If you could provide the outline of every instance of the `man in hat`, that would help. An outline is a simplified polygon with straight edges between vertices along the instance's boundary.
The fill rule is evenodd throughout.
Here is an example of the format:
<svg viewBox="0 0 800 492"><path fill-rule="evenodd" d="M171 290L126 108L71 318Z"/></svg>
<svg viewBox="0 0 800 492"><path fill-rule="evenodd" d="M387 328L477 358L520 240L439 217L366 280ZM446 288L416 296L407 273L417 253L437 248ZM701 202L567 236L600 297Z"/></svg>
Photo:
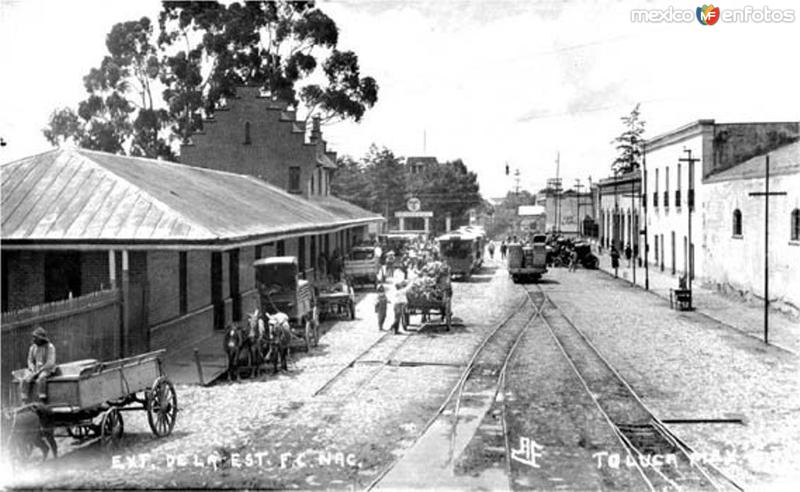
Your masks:
<svg viewBox="0 0 800 492"><path fill-rule="evenodd" d="M55 368L56 362L55 346L49 341L46 331L43 327L39 326L32 333L33 340L28 352L27 364L28 366L28 373L23 380L21 387L23 401L28 401L30 398L31 386L35 386L39 400L46 400L45 382Z"/></svg>

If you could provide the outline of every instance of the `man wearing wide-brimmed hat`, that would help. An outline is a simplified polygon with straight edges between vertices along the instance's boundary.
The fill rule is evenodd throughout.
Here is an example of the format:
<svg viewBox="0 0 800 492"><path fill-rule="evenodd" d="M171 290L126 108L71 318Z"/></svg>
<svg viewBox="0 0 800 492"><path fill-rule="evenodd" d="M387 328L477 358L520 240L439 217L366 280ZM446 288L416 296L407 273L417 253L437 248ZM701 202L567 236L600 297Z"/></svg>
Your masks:
<svg viewBox="0 0 800 492"><path fill-rule="evenodd" d="M28 401L30 397L31 384L35 385L36 393L41 401L46 399L45 382L46 378L52 374L56 364L56 358L55 347L50 341L44 328L39 325L32 333L33 341L29 349L27 361L28 367L28 373L25 377L21 386L22 396L23 401Z"/></svg>

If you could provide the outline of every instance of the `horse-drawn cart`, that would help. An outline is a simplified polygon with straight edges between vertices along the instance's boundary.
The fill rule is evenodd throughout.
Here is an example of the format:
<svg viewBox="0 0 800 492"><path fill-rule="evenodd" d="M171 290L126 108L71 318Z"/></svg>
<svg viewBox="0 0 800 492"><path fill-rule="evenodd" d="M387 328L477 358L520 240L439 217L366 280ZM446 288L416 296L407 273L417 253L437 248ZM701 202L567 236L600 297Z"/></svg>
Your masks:
<svg viewBox="0 0 800 492"><path fill-rule="evenodd" d="M355 296L353 287L346 281L331 285L319 286L319 292L317 296L318 312L320 319L327 319L332 316L338 316L343 314L350 320L355 320Z"/></svg>
<svg viewBox="0 0 800 492"><path fill-rule="evenodd" d="M145 411L150 429L156 437L169 436L175 425L178 409L175 388L163 372L161 358L165 351L161 350L104 363L91 359L81 360L58 365L52 376L46 380L46 398L19 406L7 412L4 416L8 425L8 448L19 457L27 457L35 446L41 447L46 456L47 449L43 447L45 438L55 454L57 453L54 437L56 429L65 429L66 435L82 441L98 438L102 446L114 445L123 434L124 425L121 412L137 410ZM27 370L23 369L12 372L16 384L20 384Z"/></svg>

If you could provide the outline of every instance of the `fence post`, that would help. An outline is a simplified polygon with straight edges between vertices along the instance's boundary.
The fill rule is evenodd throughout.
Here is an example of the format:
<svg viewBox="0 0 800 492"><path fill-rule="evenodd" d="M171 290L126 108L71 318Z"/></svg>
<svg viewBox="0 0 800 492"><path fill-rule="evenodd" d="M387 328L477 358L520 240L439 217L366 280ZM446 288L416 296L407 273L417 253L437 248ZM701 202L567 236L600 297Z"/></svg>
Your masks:
<svg viewBox="0 0 800 492"><path fill-rule="evenodd" d="M199 379L200 385L204 385L204 381L202 367L200 360L200 356L199 352L197 348L194 348L194 356Z"/></svg>

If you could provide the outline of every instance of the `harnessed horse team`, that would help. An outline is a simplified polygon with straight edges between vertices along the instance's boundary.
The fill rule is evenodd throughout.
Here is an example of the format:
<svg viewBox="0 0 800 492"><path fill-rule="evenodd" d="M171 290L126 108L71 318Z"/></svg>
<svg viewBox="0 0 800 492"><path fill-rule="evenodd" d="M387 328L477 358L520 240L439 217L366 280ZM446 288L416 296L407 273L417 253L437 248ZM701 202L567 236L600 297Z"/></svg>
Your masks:
<svg viewBox="0 0 800 492"><path fill-rule="evenodd" d="M256 376L263 364L272 362L276 374L280 363L282 370L287 370L288 353L292 335L289 323L289 318L285 313L279 312L273 315L256 309L253 313L249 313L246 324L240 323L232 323L228 325L224 339L224 348L228 358L228 380L238 379L240 368L250 368L250 377Z"/></svg>

